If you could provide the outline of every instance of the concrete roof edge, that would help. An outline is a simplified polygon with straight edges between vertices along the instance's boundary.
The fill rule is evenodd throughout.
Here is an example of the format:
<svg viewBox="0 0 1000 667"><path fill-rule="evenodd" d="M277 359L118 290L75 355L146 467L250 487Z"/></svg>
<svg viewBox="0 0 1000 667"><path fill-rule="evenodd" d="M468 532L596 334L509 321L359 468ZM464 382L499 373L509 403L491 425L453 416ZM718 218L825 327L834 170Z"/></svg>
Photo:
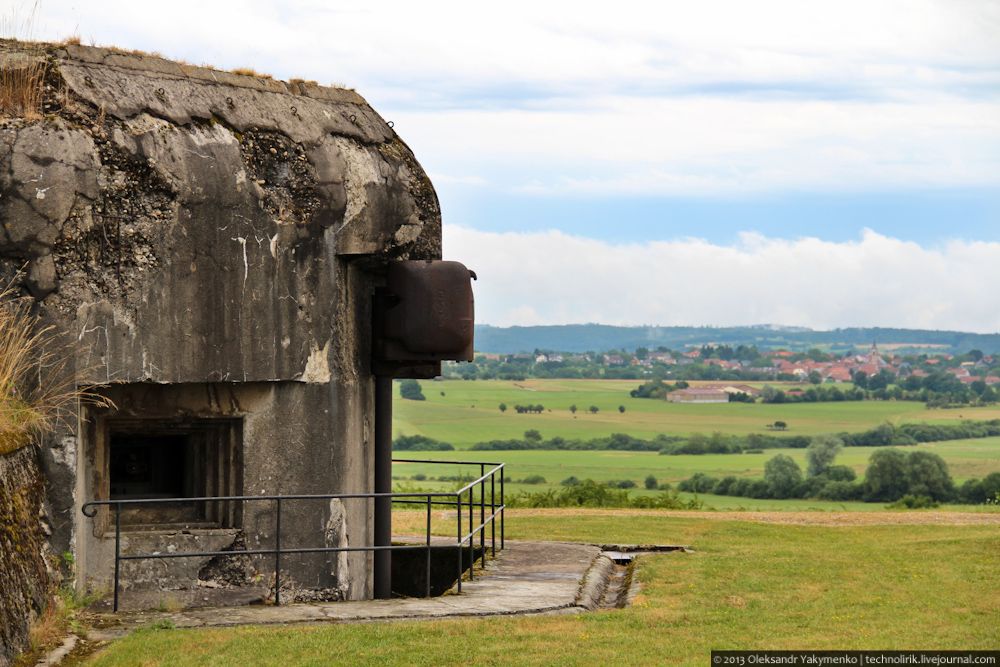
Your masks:
<svg viewBox="0 0 1000 667"><path fill-rule="evenodd" d="M21 42L16 40L0 39L0 50L23 50L28 52L38 50L51 54L60 60L75 61L132 70L145 73L208 81L225 85L312 98L317 100L369 106L366 100L354 90L321 85L311 82L294 80L287 82L276 79L235 73L210 67L191 65L148 53L127 51L114 48L42 42ZM23 49L16 48L23 45Z"/></svg>

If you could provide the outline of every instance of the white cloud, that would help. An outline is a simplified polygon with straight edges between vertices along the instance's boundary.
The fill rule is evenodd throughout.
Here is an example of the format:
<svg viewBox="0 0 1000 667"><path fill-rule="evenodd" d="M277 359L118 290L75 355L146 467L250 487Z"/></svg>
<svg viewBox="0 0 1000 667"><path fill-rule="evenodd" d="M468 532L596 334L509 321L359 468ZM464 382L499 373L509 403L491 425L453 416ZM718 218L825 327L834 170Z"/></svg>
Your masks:
<svg viewBox="0 0 1000 667"><path fill-rule="evenodd" d="M431 173L478 175L471 182L449 181L454 188L492 188L513 193L684 194L710 195L803 190L859 190L940 187L997 187L1000 175L1000 4L987 0L841 0L833 4L794 0L602 3L512 0L502 5L453 1L418 3L395 0L364 4L312 0L176 1L150 21L148 5L130 0L42 0L35 35L54 39L78 32L85 42L112 43L225 67L250 66L286 78L295 76L356 86L397 128Z"/></svg>
<svg viewBox="0 0 1000 667"><path fill-rule="evenodd" d="M489 233L456 226L445 226L445 258L461 260L477 272L476 295L477 321L498 325L582 323L684 325L742 325L770 323L827 328L854 326L877 326L1000 332L1000 243L952 241L940 247L927 247L867 231L856 241L839 243L810 238L783 240L746 232L735 245L718 245L694 238L639 244L613 244L554 231L537 233Z"/></svg>
<svg viewBox="0 0 1000 667"><path fill-rule="evenodd" d="M732 194L793 189L856 190L937 187L986 187L1000 185L1000 103L950 99L911 104L896 102L847 102L702 98L616 98L584 113L560 111L450 111L397 113L397 123L424 162L460 163L470 155L479 156L494 172L493 178L512 188L541 193ZM461 141L444 139L461 127Z"/></svg>

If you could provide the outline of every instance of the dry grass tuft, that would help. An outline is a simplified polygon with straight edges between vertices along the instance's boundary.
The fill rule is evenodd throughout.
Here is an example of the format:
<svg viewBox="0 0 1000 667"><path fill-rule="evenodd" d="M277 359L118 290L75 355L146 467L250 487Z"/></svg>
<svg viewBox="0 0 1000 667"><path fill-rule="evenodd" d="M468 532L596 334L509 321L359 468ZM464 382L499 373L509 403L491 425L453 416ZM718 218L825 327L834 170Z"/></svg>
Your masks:
<svg viewBox="0 0 1000 667"><path fill-rule="evenodd" d="M35 57L26 54L22 57L9 57L0 69L0 117L18 117L30 120L36 120L42 117L42 101L47 63L43 58Z"/></svg>
<svg viewBox="0 0 1000 667"><path fill-rule="evenodd" d="M19 298L14 288L9 285L0 294L0 454L11 452L24 446L40 435L51 430L63 419L77 414L75 409L81 402L106 407L111 405L107 399L76 386L73 373L69 366L69 350L57 340L52 326L42 326L38 317L31 312L31 299Z"/></svg>
<svg viewBox="0 0 1000 667"><path fill-rule="evenodd" d="M81 38L79 34L75 34L67 37L62 40L59 44L65 46L73 45L77 46L81 44Z"/></svg>
<svg viewBox="0 0 1000 667"><path fill-rule="evenodd" d="M265 73L258 72L250 68L237 68L230 71L231 73L244 76L250 76L263 79L273 79L272 75Z"/></svg>
<svg viewBox="0 0 1000 667"><path fill-rule="evenodd" d="M49 602L45 610L29 629L29 644L32 651L40 652L58 645L65 634L67 627L67 620L64 606L59 597L53 597Z"/></svg>
<svg viewBox="0 0 1000 667"><path fill-rule="evenodd" d="M38 1L36 0L24 14L18 11L24 7L13 6L9 14L0 16L0 37L5 37L25 45L25 52L10 54L0 61L0 117L20 117L30 120L41 118L44 81L47 65L38 45L31 45L31 41L38 9Z"/></svg>

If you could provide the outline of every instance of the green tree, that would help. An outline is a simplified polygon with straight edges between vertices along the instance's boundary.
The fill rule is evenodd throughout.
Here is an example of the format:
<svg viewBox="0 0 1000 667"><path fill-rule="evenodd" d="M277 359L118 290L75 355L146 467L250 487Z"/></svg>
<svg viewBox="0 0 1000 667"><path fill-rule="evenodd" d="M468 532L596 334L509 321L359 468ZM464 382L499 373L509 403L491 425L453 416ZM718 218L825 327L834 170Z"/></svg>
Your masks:
<svg viewBox="0 0 1000 667"><path fill-rule="evenodd" d="M905 494L907 489L906 474L906 456L901 452L894 449L882 449L873 453L869 459L869 465L866 471L863 488L865 500L891 502L897 500Z"/></svg>
<svg viewBox="0 0 1000 667"><path fill-rule="evenodd" d="M420 383L414 379L401 380L400 387L400 396L404 399L421 401L425 400Z"/></svg>
<svg viewBox="0 0 1000 667"><path fill-rule="evenodd" d="M644 487L648 490L656 490L658 487L658 481L654 475L650 474L645 478L644 483Z"/></svg>
<svg viewBox="0 0 1000 667"><path fill-rule="evenodd" d="M624 414L626 410L625 406L623 405L619 405L618 410L621 414Z"/></svg>
<svg viewBox="0 0 1000 667"><path fill-rule="evenodd" d="M531 429L524 432L524 436L525 440L532 442L541 442L542 438L541 433L535 429Z"/></svg>
<svg viewBox="0 0 1000 667"><path fill-rule="evenodd" d="M600 409L596 406L592 405L589 408L589 412L592 414L596 414L599 410Z"/></svg>
<svg viewBox="0 0 1000 667"><path fill-rule="evenodd" d="M905 467L905 481L907 493L916 496L924 496L937 501L948 501L954 498L955 492L955 487L945 462L939 455L924 451L913 451L907 455Z"/></svg>
<svg viewBox="0 0 1000 667"><path fill-rule="evenodd" d="M821 435L812 438L811 442L806 451L807 467L807 475L814 476L824 474L832 464L844 446L843 442L840 438L830 435Z"/></svg>
<svg viewBox="0 0 1000 667"><path fill-rule="evenodd" d="M802 472L797 463L790 457L784 454L778 454L765 463L764 481L767 485L771 495L775 498L789 498L793 496L797 486L802 482Z"/></svg>
<svg viewBox="0 0 1000 667"><path fill-rule="evenodd" d="M808 377L809 382L814 385L818 385L822 383L822 375L817 371L814 370L809 372Z"/></svg>
<svg viewBox="0 0 1000 667"><path fill-rule="evenodd" d="M501 413L505 413L506 411L508 406L504 403L500 403L499 405L499 409Z"/></svg>
<svg viewBox="0 0 1000 667"><path fill-rule="evenodd" d="M570 412L575 415L578 409L578 407L574 404L572 404L569 408Z"/></svg>
<svg viewBox="0 0 1000 667"><path fill-rule="evenodd" d="M865 372L861 371L857 371L853 376L853 381L856 386L862 389L868 389L868 376Z"/></svg>

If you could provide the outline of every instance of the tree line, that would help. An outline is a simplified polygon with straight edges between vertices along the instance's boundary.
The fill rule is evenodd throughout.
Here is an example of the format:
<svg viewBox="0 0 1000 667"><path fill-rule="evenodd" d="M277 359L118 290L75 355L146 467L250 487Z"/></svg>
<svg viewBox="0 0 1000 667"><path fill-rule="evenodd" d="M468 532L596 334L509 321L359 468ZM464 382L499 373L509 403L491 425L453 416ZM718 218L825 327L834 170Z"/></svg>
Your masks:
<svg viewBox="0 0 1000 667"><path fill-rule="evenodd" d="M474 443L469 449L481 451L544 450L607 450L659 452L664 455L685 455L754 453L769 449L803 449L811 446L818 436L757 434L731 435L717 432L707 435L697 433L686 436L660 434L648 439L621 433L586 440L568 439L559 436L547 439L536 429L528 429L522 438L499 439ZM970 421L954 424L905 423L898 425L888 423L857 433L840 433L835 435L845 447L869 447L902 446L962 439L977 439L1000 436L1000 420L983 421ZM442 442L424 436L404 436L394 440L393 448L401 450L454 450L452 443Z"/></svg>
<svg viewBox="0 0 1000 667"><path fill-rule="evenodd" d="M700 472L677 484L680 491L763 499L767 498L782 499L796 498L841 501L888 502L907 507L928 507L943 502L978 504L1000 501L1000 473L992 473L984 478L967 480L960 488L955 486L946 463L939 455L921 450L906 452L891 448L877 451L871 455L863 480L857 482L855 473L850 467L834 464L837 455L846 444L837 436L816 436L806 450L807 468L804 474L797 462L786 454L778 454L766 462L763 479L753 479L730 476L716 478Z"/></svg>

